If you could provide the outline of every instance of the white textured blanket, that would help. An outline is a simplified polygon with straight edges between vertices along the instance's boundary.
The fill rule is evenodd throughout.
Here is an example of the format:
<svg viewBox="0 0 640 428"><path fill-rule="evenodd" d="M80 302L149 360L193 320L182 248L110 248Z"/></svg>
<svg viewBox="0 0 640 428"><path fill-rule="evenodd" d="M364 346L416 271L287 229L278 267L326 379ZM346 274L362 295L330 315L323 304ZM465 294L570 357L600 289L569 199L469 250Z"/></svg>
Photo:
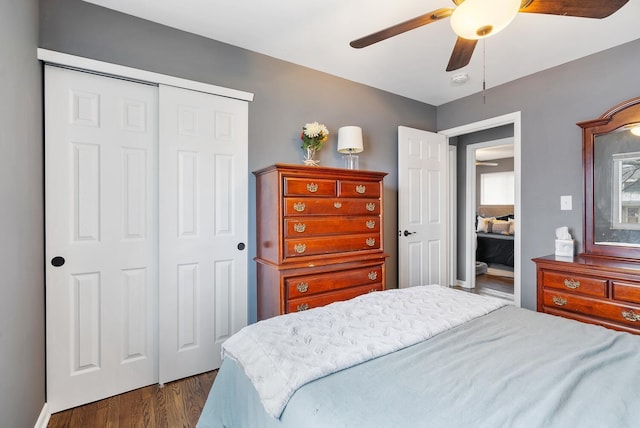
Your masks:
<svg viewBox="0 0 640 428"><path fill-rule="evenodd" d="M223 355L236 359L253 383L267 412L275 418L279 418L289 399L297 389L309 382L338 371L418 343L446 330L488 313L507 304L501 300L458 291L435 285L430 285L366 294L348 301L340 302L307 311L271 318L246 327L230 338L223 345Z"/></svg>

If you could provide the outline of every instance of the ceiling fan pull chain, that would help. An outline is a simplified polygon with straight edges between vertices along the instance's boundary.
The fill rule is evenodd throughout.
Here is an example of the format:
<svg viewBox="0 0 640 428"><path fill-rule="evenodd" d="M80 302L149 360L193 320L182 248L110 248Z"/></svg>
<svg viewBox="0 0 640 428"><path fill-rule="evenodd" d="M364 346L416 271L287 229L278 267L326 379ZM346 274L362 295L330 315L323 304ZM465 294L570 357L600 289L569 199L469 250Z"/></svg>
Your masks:
<svg viewBox="0 0 640 428"><path fill-rule="evenodd" d="M482 86L483 92L483 104L486 104L486 39L483 39L483 82Z"/></svg>

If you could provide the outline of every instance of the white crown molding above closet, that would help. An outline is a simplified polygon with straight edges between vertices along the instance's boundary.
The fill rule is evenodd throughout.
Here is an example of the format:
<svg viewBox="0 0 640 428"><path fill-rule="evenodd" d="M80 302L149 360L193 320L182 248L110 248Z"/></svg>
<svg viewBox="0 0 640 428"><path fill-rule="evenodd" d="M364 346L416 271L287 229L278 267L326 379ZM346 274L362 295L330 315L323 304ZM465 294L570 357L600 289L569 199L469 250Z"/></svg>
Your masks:
<svg viewBox="0 0 640 428"><path fill-rule="evenodd" d="M37 58L46 63L53 64L85 70L147 82L178 87L245 101L253 101L254 95L253 93L227 88L205 83L138 69L91 59L45 49L37 48Z"/></svg>

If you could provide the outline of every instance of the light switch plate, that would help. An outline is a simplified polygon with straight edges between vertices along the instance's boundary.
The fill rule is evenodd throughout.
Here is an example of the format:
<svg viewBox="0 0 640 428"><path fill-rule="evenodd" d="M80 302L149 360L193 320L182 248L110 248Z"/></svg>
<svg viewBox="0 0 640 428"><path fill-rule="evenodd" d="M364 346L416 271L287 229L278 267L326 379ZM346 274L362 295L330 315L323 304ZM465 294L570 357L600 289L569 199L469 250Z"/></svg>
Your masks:
<svg viewBox="0 0 640 428"><path fill-rule="evenodd" d="M566 196L561 196L561 210L572 210L572 196L570 195L564 195Z"/></svg>

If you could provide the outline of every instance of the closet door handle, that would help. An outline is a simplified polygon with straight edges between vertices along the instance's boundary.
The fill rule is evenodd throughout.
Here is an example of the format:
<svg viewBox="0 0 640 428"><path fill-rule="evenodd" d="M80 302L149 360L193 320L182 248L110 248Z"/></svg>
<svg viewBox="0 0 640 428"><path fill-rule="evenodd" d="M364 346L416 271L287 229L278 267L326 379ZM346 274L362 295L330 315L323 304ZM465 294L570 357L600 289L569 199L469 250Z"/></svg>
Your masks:
<svg viewBox="0 0 640 428"><path fill-rule="evenodd" d="M417 233L415 232L410 232L406 230L403 233L404 236L406 237L410 235Z"/></svg>
<svg viewBox="0 0 640 428"><path fill-rule="evenodd" d="M60 256L55 256L57 257L53 257L51 261L52 266L56 267L60 267L64 265L65 264L65 260L64 258Z"/></svg>

